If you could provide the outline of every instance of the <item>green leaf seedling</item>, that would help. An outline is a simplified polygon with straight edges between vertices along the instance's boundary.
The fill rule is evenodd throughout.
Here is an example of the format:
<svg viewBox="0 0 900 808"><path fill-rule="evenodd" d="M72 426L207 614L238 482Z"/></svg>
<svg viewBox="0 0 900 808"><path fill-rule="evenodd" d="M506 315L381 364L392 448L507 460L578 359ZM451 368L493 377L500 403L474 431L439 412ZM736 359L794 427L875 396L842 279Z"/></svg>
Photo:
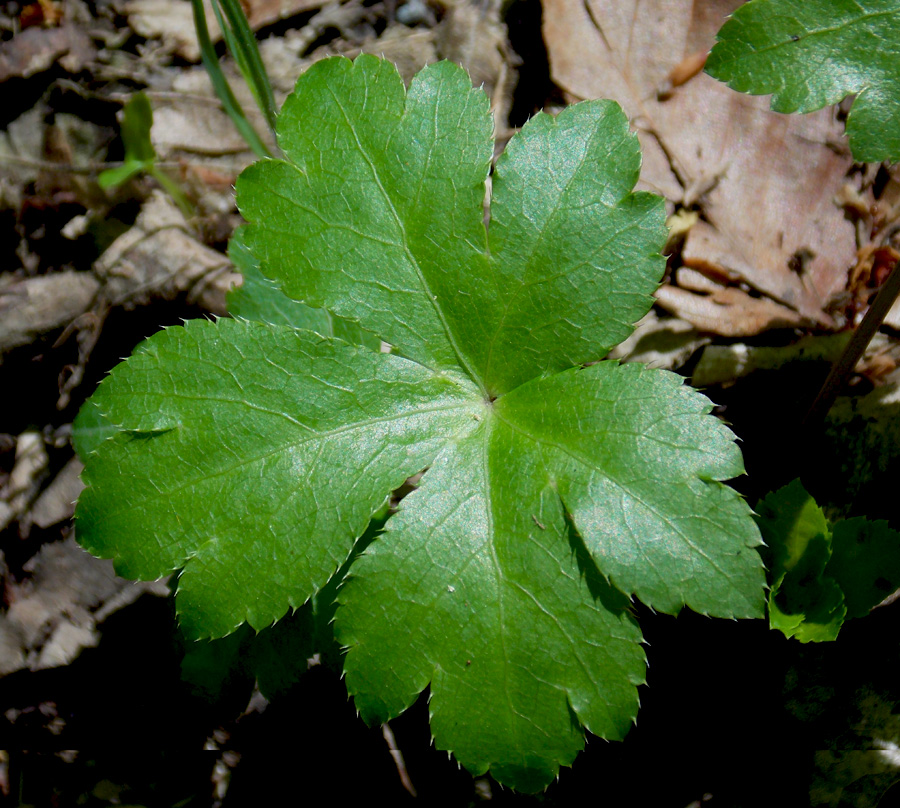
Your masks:
<svg viewBox="0 0 900 808"><path fill-rule="evenodd" d="M761 530L767 546L765 553L771 586L768 601L770 626L802 642L835 640L846 619L864 616L900 586L900 534L883 521L871 521L860 517L830 522L800 481L796 480L764 498L757 506Z"/></svg>
<svg viewBox="0 0 900 808"><path fill-rule="evenodd" d="M155 179L177 204L186 217L191 217L194 212L190 203L182 190L157 164L157 156L151 141L150 134L153 123L153 115L150 101L145 93L139 92L134 94L124 106L121 121L121 132L125 153L122 165L102 171L98 177L98 184L105 190L115 188L123 184L138 174L146 173Z"/></svg>
<svg viewBox="0 0 900 808"><path fill-rule="evenodd" d="M660 251L666 239L662 199L633 191L640 169L640 148L621 109L609 100L578 103L555 117L539 113L510 143L494 170L488 227L483 206L493 147L489 101L461 68L442 62L420 71L407 90L393 65L370 56L319 61L303 74L277 119L282 160L264 159L241 174L236 193L247 223L234 247L259 266L231 320L189 322L151 337L98 387L85 417L95 431L98 412L114 435L92 443L76 518L79 542L127 576L152 579L179 570L176 609L189 636L219 638L246 623L261 630L313 598L349 556L371 518L409 477L425 472L373 542L353 561L338 595L334 631L343 648L347 687L366 722L382 722L404 711L428 686L434 741L474 773L490 771L501 782L530 792L545 787L582 749L584 729L608 739L623 738L635 717L646 665L631 598L672 615L684 608L720 617L761 617L765 596L759 532L745 502L722 482L743 473L740 451L706 399L669 372L602 360L648 309L665 265ZM303 323L252 312L253 296L267 283L318 314Z"/></svg>

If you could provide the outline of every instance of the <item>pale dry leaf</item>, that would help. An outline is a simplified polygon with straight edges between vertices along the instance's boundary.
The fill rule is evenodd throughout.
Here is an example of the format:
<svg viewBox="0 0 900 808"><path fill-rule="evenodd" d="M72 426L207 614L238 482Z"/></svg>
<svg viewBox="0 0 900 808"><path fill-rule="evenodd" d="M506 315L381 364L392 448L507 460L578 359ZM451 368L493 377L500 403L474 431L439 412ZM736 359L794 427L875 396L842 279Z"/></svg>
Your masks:
<svg viewBox="0 0 900 808"><path fill-rule="evenodd" d="M662 317L652 308L635 326L633 334L609 352L608 359L619 359L626 362L639 362L650 367L675 370L685 364L698 349L709 342L710 337L702 335L688 322L678 317Z"/></svg>
<svg viewBox="0 0 900 808"><path fill-rule="evenodd" d="M191 235L181 212L167 196L157 190L146 202L133 227L117 239L94 264L94 272L103 283L103 298L111 305L135 306L153 297L173 298L180 294L186 294L188 299L217 314L226 314L225 294L230 287L240 282L239 276L226 256L200 243Z"/></svg>
<svg viewBox="0 0 900 808"><path fill-rule="evenodd" d="M27 431L17 436L14 466L6 483L0 491L0 530L4 529L12 522L21 518L37 494L47 471L49 460L43 438L39 432Z"/></svg>
<svg viewBox="0 0 900 808"><path fill-rule="evenodd" d="M49 69L53 64L58 63L68 72L77 73L96 56L96 51L90 37L79 27L67 24L54 28L31 27L18 34L11 39L0 43L0 82L17 77L26 78Z"/></svg>
<svg viewBox="0 0 900 808"><path fill-rule="evenodd" d="M100 288L100 284L90 272L63 271L30 278L13 280L0 285L0 353L30 343L38 336L64 327L90 307Z"/></svg>
<svg viewBox="0 0 900 808"><path fill-rule="evenodd" d="M137 583L117 577L111 562L94 558L80 548L72 537L63 541L46 544L26 566L32 577L8 586L9 608L0 621L0 676L25 667L34 670L68 664L86 647L96 644L99 639L97 626L117 609L127 605L146 593L165 597L168 588L161 582Z"/></svg>
<svg viewBox="0 0 900 808"><path fill-rule="evenodd" d="M657 303L666 310L691 323L698 331L712 333L727 337L743 337L755 335L774 328L797 328L811 325L800 314L770 299L754 297L736 287L722 287L708 294L697 293L667 284L656 291Z"/></svg>
<svg viewBox="0 0 900 808"><path fill-rule="evenodd" d="M83 469L83 465L77 457L73 457L57 474L53 480L41 493L31 508L30 517L33 524L42 529L46 529L67 519L73 515L76 501L84 487L80 479L80 474Z"/></svg>

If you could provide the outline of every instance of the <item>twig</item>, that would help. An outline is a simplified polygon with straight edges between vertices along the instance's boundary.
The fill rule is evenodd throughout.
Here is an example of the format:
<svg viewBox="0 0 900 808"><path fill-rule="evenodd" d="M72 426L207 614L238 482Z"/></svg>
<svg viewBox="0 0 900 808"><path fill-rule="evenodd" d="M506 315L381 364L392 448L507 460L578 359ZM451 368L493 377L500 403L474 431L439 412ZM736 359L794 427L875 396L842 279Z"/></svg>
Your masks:
<svg viewBox="0 0 900 808"><path fill-rule="evenodd" d="M398 772L402 784L406 791L414 797L417 797L417 791L412 783L407 771L402 753L396 743L394 735L388 723L386 722L382 724L382 734L385 740Z"/></svg>
<svg viewBox="0 0 900 808"><path fill-rule="evenodd" d="M869 343L881 325L900 293L900 262L897 262L876 296L859 326L853 334L845 350L832 367L830 372L804 420L804 425L807 430L817 427L823 421L848 377L852 372Z"/></svg>

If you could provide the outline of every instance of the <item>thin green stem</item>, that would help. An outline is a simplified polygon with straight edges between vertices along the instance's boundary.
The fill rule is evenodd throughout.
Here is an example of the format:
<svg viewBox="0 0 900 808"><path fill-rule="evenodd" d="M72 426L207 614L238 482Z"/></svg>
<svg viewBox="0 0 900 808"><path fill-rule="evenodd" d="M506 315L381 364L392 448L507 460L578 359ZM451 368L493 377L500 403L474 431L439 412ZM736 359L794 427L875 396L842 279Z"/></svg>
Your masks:
<svg viewBox="0 0 900 808"><path fill-rule="evenodd" d="M840 391L890 310L900 293L900 261L891 271L844 351L832 367L830 372L804 420L804 424L807 429L816 428L824 419Z"/></svg>
<svg viewBox="0 0 900 808"><path fill-rule="evenodd" d="M147 173L156 180L163 189L168 193L187 219L193 217L196 212L188 198L182 189L171 177L154 165L147 168Z"/></svg>

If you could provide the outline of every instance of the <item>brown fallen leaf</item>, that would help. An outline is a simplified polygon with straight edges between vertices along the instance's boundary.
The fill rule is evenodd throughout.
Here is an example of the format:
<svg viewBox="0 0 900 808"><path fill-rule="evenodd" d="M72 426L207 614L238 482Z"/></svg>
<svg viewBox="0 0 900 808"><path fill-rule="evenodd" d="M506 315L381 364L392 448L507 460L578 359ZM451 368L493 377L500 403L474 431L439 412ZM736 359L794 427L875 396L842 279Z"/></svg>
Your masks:
<svg viewBox="0 0 900 808"><path fill-rule="evenodd" d="M64 271L25 279L12 279L9 275L6 282L0 283L0 354L13 348L31 343L36 337L66 326L91 307L100 288L100 282L89 272Z"/></svg>
<svg viewBox="0 0 900 808"><path fill-rule="evenodd" d="M823 310L830 297L842 291L856 251L854 228L833 201L853 163L843 144L843 129L830 108L806 115L779 115L768 110L769 98L744 96L701 73L679 86L666 101L657 98L657 89L687 57L709 50L725 17L739 5L741 0L710 0L701 4L685 0L584 0L543 0L543 25L553 79L573 100L602 97L618 100L632 120L645 151L641 185L664 195L675 204L699 205L705 218L687 234L682 259L690 266L736 273L754 288L800 313L804 319L828 326L832 320ZM811 255L800 274L792 269L800 255Z"/></svg>
<svg viewBox="0 0 900 808"><path fill-rule="evenodd" d="M698 331L716 334L730 338L751 336L776 328L794 328L807 327L812 324L795 311L767 298L756 298L736 287L722 287L708 293L698 293L667 284L659 288L656 293L657 303L664 309L691 323Z"/></svg>
<svg viewBox="0 0 900 808"><path fill-rule="evenodd" d="M26 78L45 71L58 62L68 73L78 73L96 57L96 49L87 33L75 25L64 24L54 28L31 27L14 36L11 40L0 42L0 83L15 77Z"/></svg>

